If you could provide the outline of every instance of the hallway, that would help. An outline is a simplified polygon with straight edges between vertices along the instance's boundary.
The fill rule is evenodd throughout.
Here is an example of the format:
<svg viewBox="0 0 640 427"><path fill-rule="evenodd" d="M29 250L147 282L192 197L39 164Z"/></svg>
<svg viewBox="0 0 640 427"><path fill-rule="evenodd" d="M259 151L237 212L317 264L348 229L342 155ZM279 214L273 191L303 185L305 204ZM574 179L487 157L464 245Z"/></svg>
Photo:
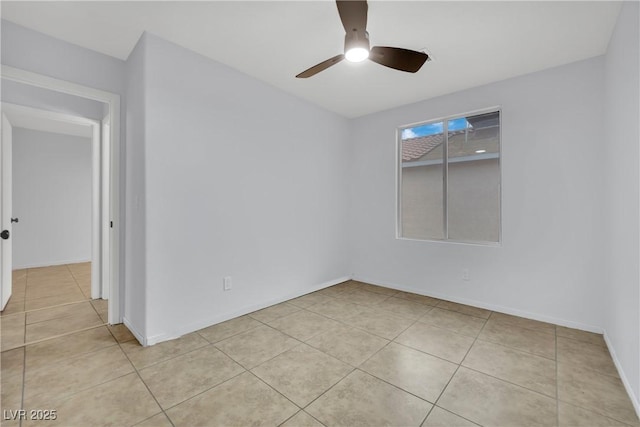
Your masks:
<svg viewBox="0 0 640 427"><path fill-rule="evenodd" d="M13 271L13 287L12 296L1 316L2 351L96 327L107 323L107 300L91 300L91 262L81 263L17 270ZM112 329L122 334L126 330L126 338L133 338L122 324Z"/></svg>

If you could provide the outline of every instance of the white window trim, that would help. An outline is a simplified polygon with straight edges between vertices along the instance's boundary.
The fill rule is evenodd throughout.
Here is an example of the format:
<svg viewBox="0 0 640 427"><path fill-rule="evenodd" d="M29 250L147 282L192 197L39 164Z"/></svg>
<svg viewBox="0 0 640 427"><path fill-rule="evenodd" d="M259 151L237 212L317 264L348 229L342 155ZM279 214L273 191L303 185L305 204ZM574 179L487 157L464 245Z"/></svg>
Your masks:
<svg viewBox="0 0 640 427"><path fill-rule="evenodd" d="M492 247L502 247L502 211L503 207L502 198L502 123L503 114L502 107L499 105L471 111L463 113L453 114L429 120L398 126L396 130L396 193L395 197L396 209L396 240L435 243L448 243ZM477 241L448 238L448 220L447 193L448 187L447 183L448 169L448 122L459 118L483 114L498 111L500 120L499 127L499 154L491 153L473 159L480 159L497 158L500 178L499 193L500 205L498 211L498 241ZM422 239L402 236L402 172L404 167L412 167L440 163L436 161L424 161L409 165L402 165L402 132L407 129L439 122L443 123L443 179L443 223L444 239L430 238ZM464 161L465 157L457 161Z"/></svg>

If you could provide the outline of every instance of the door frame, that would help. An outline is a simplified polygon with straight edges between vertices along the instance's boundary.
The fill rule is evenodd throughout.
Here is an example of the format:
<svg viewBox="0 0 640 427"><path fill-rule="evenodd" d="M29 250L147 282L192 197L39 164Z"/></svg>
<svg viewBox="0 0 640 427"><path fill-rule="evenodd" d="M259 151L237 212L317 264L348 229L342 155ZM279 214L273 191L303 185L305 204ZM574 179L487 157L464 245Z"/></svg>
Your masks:
<svg viewBox="0 0 640 427"><path fill-rule="evenodd" d="M12 186L7 184L11 184L12 168L12 126L7 116L2 112L1 117L2 121L0 128L2 135L0 139L0 181L5 188L0 188L0 229L12 233L12 199L11 192ZM4 270L4 266L12 264L11 236L9 235L7 241L0 241L0 275L0 310L4 310L12 295L12 275L11 271ZM10 190L5 194L6 187Z"/></svg>
<svg viewBox="0 0 640 427"><path fill-rule="evenodd" d="M103 193L101 183L109 177L103 173L108 169L102 169L101 154L102 147L101 140L101 123L97 120L31 107L5 102L1 102L2 108L8 117L15 113L27 115L31 117L81 125L91 127L92 153L92 205L91 258L92 262L91 269L91 299L102 298L106 287L108 292L109 283L102 281L102 270L104 265L108 268L108 253L102 253L102 244L108 231L103 226L102 217L102 206L108 204L107 191Z"/></svg>
<svg viewBox="0 0 640 427"><path fill-rule="evenodd" d="M123 284L120 278L120 233L121 229L120 212L120 105L120 95L113 93L31 72L13 67L1 65L1 77L13 81L101 102L108 105L110 124L109 139L103 142L101 151L103 160L101 193L104 201L101 220L102 248L108 248L102 255L102 277L107 279L109 288L108 323L113 324L122 323L124 300ZM109 161L104 161L105 154ZM92 298L94 292L92 283Z"/></svg>

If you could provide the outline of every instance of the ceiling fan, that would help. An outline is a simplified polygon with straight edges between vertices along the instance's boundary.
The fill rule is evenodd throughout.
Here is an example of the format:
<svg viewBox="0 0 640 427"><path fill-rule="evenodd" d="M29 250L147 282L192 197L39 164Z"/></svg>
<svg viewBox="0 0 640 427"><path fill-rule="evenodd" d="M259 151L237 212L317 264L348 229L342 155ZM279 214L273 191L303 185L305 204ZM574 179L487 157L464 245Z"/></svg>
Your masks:
<svg viewBox="0 0 640 427"><path fill-rule="evenodd" d="M419 70L429 57L426 53L400 48L379 46L369 47L369 35L366 30L368 6L366 0L336 0L339 15L346 32L344 54L337 55L310 68L297 75L296 78L308 78L338 63L344 59L353 62L360 62L367 59L387 67L406 72L414 73Z"/></svg>

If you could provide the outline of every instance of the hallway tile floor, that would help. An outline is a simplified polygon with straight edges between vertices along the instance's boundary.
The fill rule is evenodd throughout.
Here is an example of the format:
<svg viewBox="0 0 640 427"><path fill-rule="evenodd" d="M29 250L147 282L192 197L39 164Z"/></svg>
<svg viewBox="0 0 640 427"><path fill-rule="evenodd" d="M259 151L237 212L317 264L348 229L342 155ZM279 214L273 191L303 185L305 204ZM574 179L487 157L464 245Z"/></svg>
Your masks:
<svg viewBox="0 0 640 427"><path fill-rule="evenodd" d="M89 301L78 280L79 296L61 269L54 274L65 289L68 304L41 310L25 310L27 302L52 297L43 286L28 287L11 313L2 315L2 410L33 409L56 410L56 421L4 420L2 426L60 425L65 426L245 426L249 425L324 426L640 426L638 420L601 335L576 330L386 288L350 281L255 312L143 349L124 326L105 327L106 301ZM70 333L64 331L82 324L82 331ZM36 343L23 345L25 340L44 339Z"/></svg>

